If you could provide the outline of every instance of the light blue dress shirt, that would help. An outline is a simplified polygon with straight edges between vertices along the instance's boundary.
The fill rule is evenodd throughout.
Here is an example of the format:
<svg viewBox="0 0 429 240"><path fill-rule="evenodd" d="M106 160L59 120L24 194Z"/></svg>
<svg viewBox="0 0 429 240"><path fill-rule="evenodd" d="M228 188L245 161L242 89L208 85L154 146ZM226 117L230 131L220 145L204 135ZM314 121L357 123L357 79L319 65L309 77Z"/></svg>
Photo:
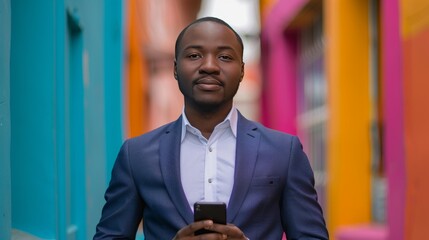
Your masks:
<svg viewBox="0 0 429 240"><path fill-rule="evenodd" d="M193 204L198 201L219 201L228 204L234 182L234 174L236 150L237 116L237 109L233 107L223 122L219 123L215 128L209 139L204 138L200 131L191 125L186 117L184 109L182 113L182 129L180 159L180 172L182 185L190 207L193 211Z"/></svg>

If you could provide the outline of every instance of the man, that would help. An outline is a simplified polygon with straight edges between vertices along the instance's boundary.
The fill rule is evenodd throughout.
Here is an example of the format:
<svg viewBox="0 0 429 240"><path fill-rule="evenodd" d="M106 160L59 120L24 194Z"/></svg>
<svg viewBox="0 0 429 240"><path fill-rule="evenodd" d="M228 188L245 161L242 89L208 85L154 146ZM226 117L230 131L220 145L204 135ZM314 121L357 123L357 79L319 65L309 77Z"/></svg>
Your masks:
<svg viewBox="0 0 429 240"><path fill-rule="evenodd" d="M183 30L176 41L174 74L184 98L184 110L178 120L138 137L127 140L122 146L112 172L112 178L105 195L106 201L94 239L134 239L139 222L143 219L145 240L181 239L225 239L280 240L284 231L289 239L329 239L314 187L313 174L306 156L298 139L294 136L272 130L244 118L233 105L233 100L244 74L243 45L240 36L226 23L219 19L210 17L196 20ZM221 201L227 204L227 225L216 224L209 220L193 222L193 203L201 201ZM217 232L194 236L194 232L203 228Z"/></svg>

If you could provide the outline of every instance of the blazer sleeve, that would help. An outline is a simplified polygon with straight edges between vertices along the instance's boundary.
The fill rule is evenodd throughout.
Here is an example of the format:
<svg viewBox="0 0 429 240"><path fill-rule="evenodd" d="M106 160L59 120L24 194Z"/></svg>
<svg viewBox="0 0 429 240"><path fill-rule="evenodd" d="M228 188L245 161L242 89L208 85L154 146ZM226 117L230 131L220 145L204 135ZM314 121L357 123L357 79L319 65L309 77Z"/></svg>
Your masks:
<svg viewBox="0 0 429 240"><path fill-rule="evenodd" d="M142 218L143 208L143 202L139 195L134 181L132 169L129 156L128 141L126 141L123 145L118 155L112 171L111 180L105 194L105 198L106 202L103 208L101 218L96 228L96 233L93 239L135 239L138 226Z"/></svg>
<svg viewBox="0 0 429 240"><path fill-rule="evenodd" d="M303 151L302 146L298 138L294 136L292 141L286 185L283 194L282 214L283 224L288 240L301 239L328 239L328 233L323 216L322 210L317 200L317 194L314 185L314 175L306 155Z"/></svg>

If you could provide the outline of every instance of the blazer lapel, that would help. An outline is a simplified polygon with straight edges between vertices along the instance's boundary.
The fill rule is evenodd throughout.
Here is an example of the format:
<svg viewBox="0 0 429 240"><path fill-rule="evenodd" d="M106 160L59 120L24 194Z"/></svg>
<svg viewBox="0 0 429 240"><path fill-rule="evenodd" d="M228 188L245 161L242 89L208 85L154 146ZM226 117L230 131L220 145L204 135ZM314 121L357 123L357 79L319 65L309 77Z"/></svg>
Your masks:
<svg viewBox="0 0 429 240"><path fill-rule="evenodd" d="M227 217L228 222L232 223L234 219L239 211L246 196L246 194L250 185L255 166L260 138L260 135L255 124L244 118L239 112L237 132L236 159L234 179L234 185L228 206Z"/></svg>
<svg viewBox="0 0 429 240"><path fill-rule="evenodd" d="M187 224L193 223L193 214L191 209L189 205L181 183L180 170L180 152L181 130L181 118L172 123L160 140L160 153L159 151L160 158L161 172L164 179L166 189L170 196L171 201L172 201L176 208Z"/></svg>

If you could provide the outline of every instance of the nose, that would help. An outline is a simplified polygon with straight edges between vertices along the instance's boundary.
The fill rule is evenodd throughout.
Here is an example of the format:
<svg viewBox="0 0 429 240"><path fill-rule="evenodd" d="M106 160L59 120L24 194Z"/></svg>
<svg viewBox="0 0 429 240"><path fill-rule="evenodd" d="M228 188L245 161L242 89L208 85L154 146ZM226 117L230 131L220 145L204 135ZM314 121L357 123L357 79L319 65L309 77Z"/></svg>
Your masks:
<svg viewBox="0 0 429 240"><path fill-rule="evenodd" d="M209 55L204 57L199 70L200 73L211 74L215 74L219 73L220 70L219 65L217 60L219 60L214 56Z"/></svg>

